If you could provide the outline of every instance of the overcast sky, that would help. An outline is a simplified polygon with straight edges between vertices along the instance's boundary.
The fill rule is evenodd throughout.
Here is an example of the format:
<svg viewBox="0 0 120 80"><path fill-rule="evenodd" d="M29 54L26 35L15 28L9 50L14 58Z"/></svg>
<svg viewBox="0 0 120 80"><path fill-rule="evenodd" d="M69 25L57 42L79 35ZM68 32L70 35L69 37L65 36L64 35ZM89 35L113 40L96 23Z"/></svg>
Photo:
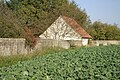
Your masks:
<svg viewBox="0 0 120 80"><path fill-rule="evenodd" d="M85 9L92 22L100 20L99 21L106 23L113 24L115 23L118 24L119 28L120 26L120 0L74 0L77 4L77 5L83 9Z"/></svg>

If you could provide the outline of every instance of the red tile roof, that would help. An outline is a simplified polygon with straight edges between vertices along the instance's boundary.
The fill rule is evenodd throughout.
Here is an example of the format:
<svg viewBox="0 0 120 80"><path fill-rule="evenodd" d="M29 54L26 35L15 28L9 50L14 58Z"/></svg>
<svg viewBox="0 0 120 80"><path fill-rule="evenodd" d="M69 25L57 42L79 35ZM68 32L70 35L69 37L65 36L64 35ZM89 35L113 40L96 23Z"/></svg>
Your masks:
<svg viewBox="0 0 120 80"><path fill-rule="evenodd" d="M63 16L60 16L61 18L65 20L68 25L72 27L70 28L72 28L79 34L84 38L93 38L80 26L74 19Z"/></svg>

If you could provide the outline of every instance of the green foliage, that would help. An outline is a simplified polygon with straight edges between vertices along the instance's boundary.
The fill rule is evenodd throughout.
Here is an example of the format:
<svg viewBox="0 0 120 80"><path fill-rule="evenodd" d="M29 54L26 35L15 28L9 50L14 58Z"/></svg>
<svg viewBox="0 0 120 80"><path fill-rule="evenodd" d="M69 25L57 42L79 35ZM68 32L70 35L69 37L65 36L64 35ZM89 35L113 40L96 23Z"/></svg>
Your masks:
<svg viewBox="0 0 120 80"><path fill-rule="evenodd" d="M120 40L120 29L115 25L113 25L105 24L99 21L97 21L92 24L91 23L88 16L87 15L85 11L86 10L81 10L81 8L78 8L78 7L74 1L72 2L71 2L68 0L12 0L8 1L4 0L1 0L0 3L0 37L23 37L24 33L24 27L27 25L33 35L33 36L37 36L37 37L45 31L60 15L67 16L72 18L76 20L83 28L87 30L87 32L94 38L92 39L99 40Z"/></svg>
<svg viewBox="0 0 120 80"><path fill-rule="evenodd" d="M112 25L104 23L102 23L99 21L100 22L97 21L92 24L90 26L87 31L88 31L88 33L92 36L94 40L120 40L120 28L117 27L117 25Z"/></svg>
<svg viewBox="0 0 120 80"><path fill-rule="evenodd" d="M15 64L19 61L23 61L28 60L28 57L25 55L15 55L11 56L0 56L0 67L7 66L11 66L9 65Z"/></svg>
<svg viewBox="0 0 120 80"><path fill-rule="evenodd" d="M67 0L10 0L8 3L8 7L14 12L16 16L19 20L22 25L22 26L27 25L29 25L29 27L34 35L37 36L38 36L46 30L60 15L67 16L73 18L82 26L86 23L87 19L88 18L86 13L79 8L77 6L73 1L72 3Z"/></svg>
<svg viewBox="0 0 120 80"><path fill-rule="evenodd" d="M7 67L4 67L0 68L0 78L6 80L6 79L13 80L34 80L89 80L119 80L120 78L119 73L120 75L120 58L119 60L120 54L120 46L101 46L101 47L83 48L77 49L73 49L66 51L59 52L57 53L44 55L40 57L37 57L31 60L20 62L19 62L15 65Z"/></svg>
<svg viewBox="0 0 120 80"><path fill-rule="evenodd" d="M26 38L27 41L26 42L29 46L33 46L35 45L35 41L34 37L37 37L45 31L60 15L67 16L75 19L82 27L83 24L84 26L86 22L88 17L87 18L87 14L79 8L77 6L74 2L70 2L67 0L9 0L11 1L1 2L2 4L0 8L0 37L2 38L6 37L9 38L22 37ZM26 26L30 29L31 33L30 35L25 33L29 33L23 30Z"/></svg>
<svg viewBox="0 0 120 80"><path fill-rule="evenodd" d="M2 67L5 66L3 67L7 66L5 67L10 66L19 62L20 61L24 61L32 59L38 56L39 56L50 53L54 53L59 51L63 51L65 49L57 48L48 48L46 49L41 50L43 51L39 50L41 51L36 51L30 54L27 54L23 55L25 54L21 55L23 54L18 55L4 56L0 56L0 67Z"/></svg>
<svg viewBox="0 0 120 80"><path fill-rule="evenodd" d="M20 26L20 24L18 20L17 20L15 16L9 8L8 9L4 3L0 3L0 37L3 38L7 38L11 37L9 38L13 37L11 38L21 37L22 35L23 30Z"/></svg>

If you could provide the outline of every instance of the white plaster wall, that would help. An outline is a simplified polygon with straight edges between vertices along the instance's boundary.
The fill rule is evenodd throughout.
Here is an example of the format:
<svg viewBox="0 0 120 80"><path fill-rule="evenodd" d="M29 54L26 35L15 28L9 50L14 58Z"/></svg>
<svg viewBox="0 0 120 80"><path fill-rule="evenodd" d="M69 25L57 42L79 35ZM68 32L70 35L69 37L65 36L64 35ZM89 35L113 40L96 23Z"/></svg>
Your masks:
<svg viewBox="0 0 120 80"><path fill-rule="evenodd" d="M82 44L83 46L88 45L88 41L90 40L86 39L83 38L82 40Z"/></svg>
<svg viewBox="0 0 120 80"><path fill-rule="evenodd" d="M39 37L43 39L52 39L61 40L59 39L64 40L81 40L81 36L70 27L60 16L46 31L41 35Z"/></svg>

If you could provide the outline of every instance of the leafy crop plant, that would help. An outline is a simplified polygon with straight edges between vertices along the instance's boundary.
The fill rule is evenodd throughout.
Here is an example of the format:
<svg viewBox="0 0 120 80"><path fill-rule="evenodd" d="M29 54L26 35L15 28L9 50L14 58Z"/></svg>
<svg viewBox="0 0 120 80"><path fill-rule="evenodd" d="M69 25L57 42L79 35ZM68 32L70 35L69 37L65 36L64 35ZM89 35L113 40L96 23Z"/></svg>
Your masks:
<svg viewBox="0 0 120 80"><path fill-rule="evenodd" d="M101 46L99 47L95 47L71 49L66 51L62 51L57 53L49 54L44 55L27 61L19 62L15 65L7 67L4 67L0 68L0 80L120 80L120 46Z"/></svg>

